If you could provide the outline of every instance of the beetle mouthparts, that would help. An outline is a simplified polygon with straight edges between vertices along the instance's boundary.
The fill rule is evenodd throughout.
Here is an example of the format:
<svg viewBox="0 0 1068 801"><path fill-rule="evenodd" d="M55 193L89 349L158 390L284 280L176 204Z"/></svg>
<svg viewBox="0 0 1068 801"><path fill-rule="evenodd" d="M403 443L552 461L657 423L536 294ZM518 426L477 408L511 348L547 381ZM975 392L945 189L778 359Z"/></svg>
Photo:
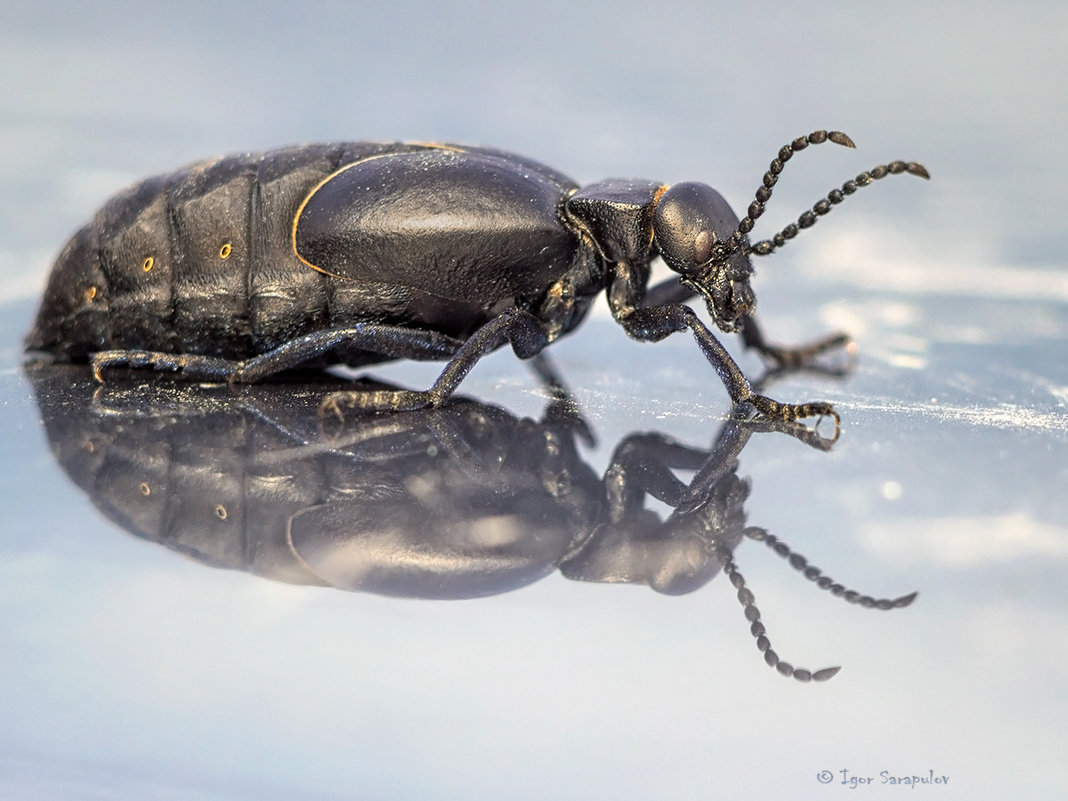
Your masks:
<svg viewBox="0 0 1068 801"><path fill-rule="evenodd" d="M686 277L684 276L679 279L681 284L694 292L694 294L703 296L708 303L713 303L714 299L712 291L704 279L708 276L696 277Z"/></svg>

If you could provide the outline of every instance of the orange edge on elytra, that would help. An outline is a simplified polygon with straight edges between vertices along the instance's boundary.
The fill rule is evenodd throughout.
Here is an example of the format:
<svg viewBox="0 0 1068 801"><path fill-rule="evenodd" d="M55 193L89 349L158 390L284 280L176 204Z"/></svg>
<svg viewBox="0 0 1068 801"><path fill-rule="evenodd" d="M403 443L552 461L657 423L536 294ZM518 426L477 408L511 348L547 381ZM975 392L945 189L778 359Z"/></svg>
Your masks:
<svg viewBox="0 0 1068 801"><path fill-rule="evenodd" d="M373 159L397 155L389 153L385 153L367 157L345 165L339 168L322 179L308 194L301 203L294 216L290 236L293 252L297 259L311 269L335 278L345 278L312 263L301 255L297 247L296 237L297 229L302 213L313 196L324 186L340 174L350 169ZM464 152L463 148L451 145L429 142L414 142L406 144L428 148L459 152Z"/></svg>

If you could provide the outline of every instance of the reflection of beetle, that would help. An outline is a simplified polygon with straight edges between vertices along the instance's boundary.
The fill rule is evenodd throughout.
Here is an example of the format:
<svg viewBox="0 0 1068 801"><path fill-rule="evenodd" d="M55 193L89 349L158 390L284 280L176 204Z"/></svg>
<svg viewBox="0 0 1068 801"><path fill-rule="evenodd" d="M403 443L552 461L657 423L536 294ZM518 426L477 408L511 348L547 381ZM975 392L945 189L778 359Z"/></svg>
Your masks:
<svg viewBox="0 0 1068 801"><path fill-rule="evenodd" d="M871 169L831 193L772 239L751 246L747 236L762 213L785 162L798 150L827 141L853 147L845 133L816 131L779 150L744 218L739 220L719 193L704 184L609 180L581 188L568 177L533 161L497 150L433 144L367 143L315 145L202 162L177 173L146 180L110 201L70 242L56 262L27 348L71 360L91 360L97 372L118 366L177 371L202 379L254 382L289 368L333 360L356 366L394 359L449 360L429 391L339 392L326 399L328 408L408 409L441 404L480 357L508 340L519 357L528 358L579 324L598 293L606 289L612 314L631 337L652 342L689 328L736 403L746 403L768 418L792 419L835 414L828 403L781 404L755 393L723 345L683 301L702 295L718 328L735 332L777 366L798 365L849 341L842 334L793 350L767 344L755 322L749 254L767 255L857 189L889 174L928 175L921 165L898 161ZM651 262L658 254L679 277L648 289Z"/></svg>
<svg viewBox="0 0 1068 801"><path fill-rule="evenodd" d="M213 566L243 570L281 581L407 597L466 599L520 588L557 570L576 581L641 583L668 594L691 592L708 582L722 567L734 585L767 663L801 680L830 678L837 667L814 672L785 663L771 650L752 597L734 563L732 551L746 537L766 542L818 585L861 605L886 609L909 604L915 595L880 601L844 589L761 529L746 526L743 505L750 487L736 475L739 454L755 429L784 429L812 445L827 448L827 441L799 425L729 422L709 451L686 447L655 434L634 434L621 441L602 480L576 452L574 420L520 420L499 408L457 398L445 406L402 415L357 417L336 437L325 439L313 428L304 429L323 385L267 385L245 389L238 400L217 387L110 384L100 389L77 367L57 365L30 369L52 449L71 479L88 492L98 508L126 530ZM649 495L674 509L665 521L644 505ZM696 471L688 486L671 471Z"/></svg>

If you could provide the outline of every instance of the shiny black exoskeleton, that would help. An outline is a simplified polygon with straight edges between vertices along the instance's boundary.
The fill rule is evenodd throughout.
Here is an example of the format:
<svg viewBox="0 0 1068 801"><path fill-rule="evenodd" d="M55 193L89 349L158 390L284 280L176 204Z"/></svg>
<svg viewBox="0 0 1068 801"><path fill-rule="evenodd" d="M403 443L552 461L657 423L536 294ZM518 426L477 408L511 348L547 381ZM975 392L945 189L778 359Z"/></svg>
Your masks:
<svg viewBox="0 0 1068 801"><path fill-rule="evenodd" d="M780 149L745 217L739 220L719 193L705 184L612 179L584 187L536 162L497 150L440 144L364 143L307 146L213 160L142 182L107 203L90 224L76 233L56 262L27 348L62 360L91 361L99 378L104 369L126 367L181 372L197 379L254 382L291 368L334 362L357 366L399 358L449 361L430 390L333 393L325 408L409 409L442 404L481 355L509 341L518 356L528 359L579 324L596 295L605 289L614 318L634 338L651 342L689 328L736 404L749 404L761 415L785 419L835 414L829 403L780 404L756 393L714 334L684 302L701 294L717 327L736 332L776 366L796 366L849 341L840 334L794 350L767 344L754 321L750 254L767 255L859 187L888 174L928 175L921 165L897 161L860 174L769 241L751 245L747 236L792 152L826 141L852 146L848 136L819 130ZM651 261L659 255L680 276L648 289Z"/></svg>

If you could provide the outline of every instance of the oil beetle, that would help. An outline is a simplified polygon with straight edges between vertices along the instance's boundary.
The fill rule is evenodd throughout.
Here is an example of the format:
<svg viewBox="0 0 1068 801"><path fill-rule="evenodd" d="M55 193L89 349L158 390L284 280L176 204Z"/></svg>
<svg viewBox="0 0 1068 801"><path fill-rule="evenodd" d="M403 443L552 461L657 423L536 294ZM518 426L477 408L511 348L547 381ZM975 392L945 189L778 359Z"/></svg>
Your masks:
<svg viewBox="0 0 1068 801"><path fill-rule="evenodd" d="M443 405L402 415L353 415L333 437L321 434L313 411L330 384L282 382L228 391L225 387L114 380L102 388L78 365L32 365L28 370L55 460L107 518L132 534L213 567L245 571L277 581L408 598L449 599L482 597L519 589L556 572L573 581L643 585L670 596L694 592L722 573L732 584L765 662L782 674L803 681L829 679L839 668L808 670L781 659L771 646L753 595L735 564L734 551L745 540L765 543L816 586L861 607L887 610L910 605L916 594L880 600L843 587L761 527L748 526L744 507L751 485L738 475L740 453L755 432L783 431L818 449L828 449L830 440L795 422L730 419L707 448L682 445L657 432L623 436L602 476L583 460L576 445L577 427L546 410L540 420L520 418L501 408L455 396ZM647 507L649 497L665 504L669 514ZM692 474L686 484L675 473ZM376 383L376 391L396 389Z"/></svg>
<svg viewBox="0 0 1068 801"><path fill-rule="evenodd" d="M736 404L748 404L760 416L789 420L835 414L829 403L781 404L755 392L731 356L685 301L703 295L713 322L725 332L735 332L775 366L798 366L849 341L841 333L799 348L779 348L766 342L754 318L751 255L768 255L860 187L892 173L929 177L922 165L896 161L857 175L769 240L750 245L748 234L762 213L785 164L795 152L825 142L854 147L842 132L816 131L783 147L771 164L745 217L740 220L717 191L701 183L662 184L643 180L607 180L584 187L536 161L493 149L422 143L352 143L311 145L200 162L174 174L148 179L111 200L70 241L55 263L27 348L61 360L90 361L99 380L106 369L124 367L179 372L200 380L256 382L291 368L339 363L356 367L395 359L448 360L439 377L427 391L334 392L320 408L412 409L442 404L480 357L508 341L519 358L529 358L577 326L600 291L606 290L612 315L630 337L650 342L689 328ZM658 255L679 276L647 289L651 261Z"/></svg>

